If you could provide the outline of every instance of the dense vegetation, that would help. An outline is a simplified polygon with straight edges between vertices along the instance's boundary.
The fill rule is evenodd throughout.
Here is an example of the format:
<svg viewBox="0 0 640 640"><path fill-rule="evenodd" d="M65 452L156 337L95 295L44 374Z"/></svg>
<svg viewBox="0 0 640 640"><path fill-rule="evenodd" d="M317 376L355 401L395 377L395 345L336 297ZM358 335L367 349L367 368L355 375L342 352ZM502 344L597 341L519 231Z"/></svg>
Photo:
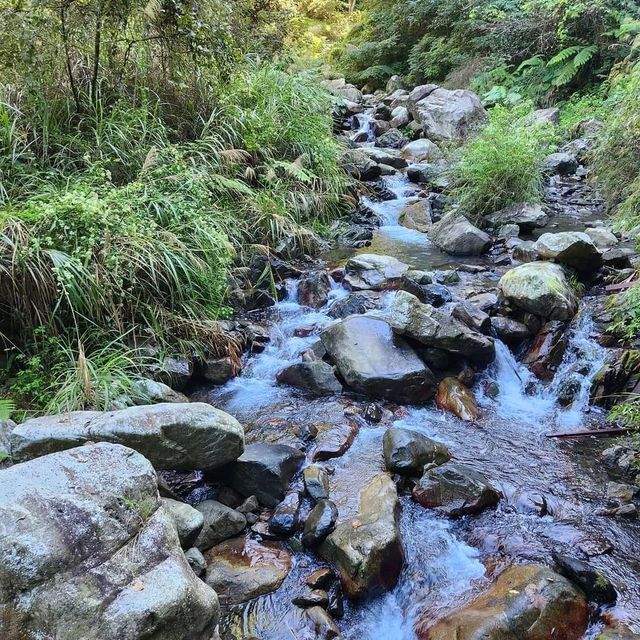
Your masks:
<svg viewBox="0 0 640 640"><path fill-rule="evenodd" d="M5 2L0 5L0 319L10 395L34 410L109 406L115 397L128 392L137 373L168 350L233 351L234 345L219 331L215 320L228 314L229 266L256 251L294 252L312 247L317 234L339 210L346 183L337 162L339 147L331 135L331 99L308 74L288 75L283 65L254 58L255 49L268 59L282 49L287 15L278 2L238 3L158 1L150 2Z"/></svg>

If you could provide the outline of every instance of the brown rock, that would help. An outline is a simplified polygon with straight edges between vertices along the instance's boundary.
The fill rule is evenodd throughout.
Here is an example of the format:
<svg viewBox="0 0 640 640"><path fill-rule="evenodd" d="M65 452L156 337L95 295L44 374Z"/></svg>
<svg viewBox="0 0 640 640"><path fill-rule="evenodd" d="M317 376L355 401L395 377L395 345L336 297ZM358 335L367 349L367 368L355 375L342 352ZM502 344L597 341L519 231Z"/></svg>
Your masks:
<svg viewBox="0 0 640 640"><path fill-rule="evenodd" d="M447 377L439 385L435 400L436 404L441 408L454 414L464 421L474 421L480 416L477 407L472 391L454 377Z"/></svg>

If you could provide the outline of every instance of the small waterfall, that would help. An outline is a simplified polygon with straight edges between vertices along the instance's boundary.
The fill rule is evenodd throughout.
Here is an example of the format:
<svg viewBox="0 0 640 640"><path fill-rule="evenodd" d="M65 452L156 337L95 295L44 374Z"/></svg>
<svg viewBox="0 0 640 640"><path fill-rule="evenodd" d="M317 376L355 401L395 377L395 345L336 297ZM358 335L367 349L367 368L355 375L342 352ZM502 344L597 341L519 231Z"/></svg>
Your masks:
<svg viewBox="0 0 640 640"><path fill-rule="evenodd" d="M343 287L331 279L331 288L327 305L321 309L311 309L300 304L298 298L298 280L289 278L286 282L286 297L275 306L273 312L277 320L270 326L271 341L264 352L251 358L240 376L231 380L216 392L223 399L228 409L240 413L251 408L267 406L291 393L291 389L277 385L276 374L285 367L300 361L300 355L318 339L317 331L306 337L293 335L296 329L306 326L320 329L335 321L326 314L336 301L345 297L348 293Z"/></svg>
<svg viewBox="0 0 640 640"><path fill-rule="evenodd" d="M548 432L554 425L569 428L579 426L583 421L584 413L588 410L590 389L594 377L605 362L606 350L591 338L594 328L592 317L583 309L570 331L569 342L562 361L551 383L546 386L532 374L527 367L517 361L510 349L501 340L496 340L496 359L485 376L478 395L482 405L495 404L495 412L503 418L520 420L524 423L537 424ZM558 402L559 397L570 391L571 401L567 407L562 407ZM492 400L488 398L487 392L490 382L497 384L497 394Z"/></svg>
<svg viewBox="0 0 640 640"><path fill-rule="evenodd" d="M375 134L372 127L372 122L374 118L373 113L373 109L367 109L361 113L354 115L352 121L352 126L356 123L358 127L351 137L357 139L362 134L367 134L366 142L370 144L375 142Z"/></svg>

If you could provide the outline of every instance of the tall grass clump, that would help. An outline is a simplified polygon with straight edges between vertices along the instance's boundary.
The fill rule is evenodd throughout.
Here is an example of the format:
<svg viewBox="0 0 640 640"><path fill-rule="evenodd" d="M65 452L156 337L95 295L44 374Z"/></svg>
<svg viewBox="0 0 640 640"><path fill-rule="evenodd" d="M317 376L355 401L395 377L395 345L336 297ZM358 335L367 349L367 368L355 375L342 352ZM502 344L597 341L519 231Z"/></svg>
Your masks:
<svg viewBox="0 0 640 640"><path fill-rule="evenodd" d="M513 110L498 105L490 111L488 124L478 135L463 147L461 160L455 171L453 195L467 214L479 218L518 202L539 202L542 196L543 184L542 161L549 152L552 134L546 126L537 126L520 110Z"/></svg>

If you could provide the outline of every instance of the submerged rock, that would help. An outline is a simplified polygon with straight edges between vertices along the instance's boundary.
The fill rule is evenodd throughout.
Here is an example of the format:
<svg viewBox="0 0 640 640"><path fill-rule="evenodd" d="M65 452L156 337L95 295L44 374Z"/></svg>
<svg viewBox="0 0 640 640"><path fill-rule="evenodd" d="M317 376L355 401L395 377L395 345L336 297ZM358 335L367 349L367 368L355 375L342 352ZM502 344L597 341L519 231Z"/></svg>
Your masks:
<svg viewBox="0 0 640 640"><path fill-rule="evenodd" d="M340 640L342 636L336 624L327 611L319 606L314 606L305 610L305 614L308 619L310 625L311 637L315 640Z"/></svg>
<svg viewBox="0 0 640 640"><path fill-rule="evenodd" d="M569 320L574 316L577 310L577 299L568 282L564 272L560 266L549 262L534 262L517 266L506 273L501 279L499 285L504 296L511 302L521 309L551 320Z"/></svg>
<svg viewBox="0 0 640 640"><path fill-rule="evenodd" d="M423 199L412 203L407 204L403 209L399 218L399 223L404 227L424 233L428 231L432 223L431 216L431 207L428 200Z"/></svg>
<svg viewBox="0 0 640 640"><path fill-rule="evenodd" d="M434 396L435 386L433 377L430 371L413 350L402 338L395 336L389 324L382 319L364 316L352 316L324 330L321 335L322 342L346 383L354 390L375 398L386 398L401 402L424 403Z"/></svg>
<svg viewBox="0 0 640 640"><path fill-rule="evenodd" d="M421 303L416 297L405 291L397 291L386 317L395 332L419 342L427 346L436 348L465 357L473 362L483 365L490 363L495 358L495 345L492 339L471 329L454 318L428 304Z"/></svg>
<svg viewBox="0 0 640 640"><path fill-rule="evenodd" d="M559 567L561 573L583 591L591 601L601 604L612 604L616 602L617 598L617 594L616 590L610 581L599 571L588 563L584 561L574 557L556 552L552 554L554 560Z"/></svg>
<svg viewBox="0 0 640 640"><path fill-rule="evenodd" d="M316 360L292 364L275 375L278 382L304 389L316 395L328 395L342 392L342 386L336 377L332 366L321 360Z"/></svg>
<svg viewBox="0 0 640 640"><path fill-rule="evenodd" d="M498 578L491 588L468 605L451 613L434 625L418 625L418 638L424 640L580 640L588 625L588 607L583 594L564 578L546 567L537 565L524 565L507 568Z"/></svg>
<svg viewBox="0 0 640 640"><path fill-rule="evenodd" d="M361 254L349 259L345 266L345 276L343 281L346 286L354 291L367 290L381 290L398 287L403 275L409 270L409 266L392 257L374 254Z"/></svg>
<svg viewBox="0 0 640 640"><path fill-rule="evenodd" d="M479 413L474 396L471 390L455 378L448 377L440 382L435 399L436 404L441 408L454 414L463 421L473 421L478 419Z"/></svg>
<svg viewBox="0 0 640 640"><path fill-rule="evenodd" d="M216 593L195 576L182 551L173 520L160 501L157 489L157 477L149 461L133 450L119 445L99 443L45 456L0 472L0 520L3 526L0 541L0 611L15 615L15 623L25 637L49 637L61 640L120 640L146 637L173 640L191 640L212 635L218 620L218 605Z"/></svg>
<svg viewBox="0 0 640 640"><path fill-rule="evenodd" d="M248 537L242 536L222 543L209 550L204 556L207 562L205 582L220 594L220 602L224 605L238 604L276 590L279 588L291 569L292 561L290 553L277 542L258 542Z"/></svg>
<svg viewBox="0 0 640 640"><path fill-rule="evenodd" d="M404 556L397 519L398 513L398 499L396 487L388 475L378 475L361 491L359 515L355 519L340 523L326 539L319 549L320 554L338 568L345 593L349 598L362 598L389 590L397 583L404 561Z"/></svg>
<svg viewBox="0 0 640 640"><path fill-rule="evenodd" d="M383 450L386 468L393 473L411 476L417 476L422 474L424 466L431 463L442 464L448 461L451 457L450 453L446 446L433 440L418 432L403 428L391 427L385 433L383 440Z"/></svg>
<svg viewBox="0 0 640 640"><path fill-rule="evenodd" d="M424 507L436 509L449 517L457 517L476 514L487 508L495 507L500 499L500 494L487 480L482 474L463 464L453 462L449 462L438 467L426 470L419 482L415 486L412 493L413 498Z"/></svg>
<svg viewBox="0 0 640 640"><path fill-rule="evenodd" d="M243 496L255 495L262 504L268 507L274 507L282 500L292 478L301 466L304 460L304 454L297 449L286 445L262 443L257 443L247 446L243 454L228 470L228 480L231 486Z"/></svg>
<svg viewBox="0 0 640 640"><path fill-rule="evenodd" d="M192 470L210 470L218 468L238 458L244 449L244 429L233 416L204 403L190 403L186 404L162 403L163 404L141 406L110 412L77 411L55 416L47 416L26 421L13 430L11 437L12 455L15 461L23 461L50 453L79 446L88 442L102 441L129 446L145 456L157 469Z"/></svg>
<svg viewBox="0 0 640 640"><path fill-rule="evenodd" d="M450 212L439 221L431 226L428 235L430 241L443 251L452 255L461 256L469 256L480 255L488 251L492 244L491 236L476 227L459 212Z"/></svg>

